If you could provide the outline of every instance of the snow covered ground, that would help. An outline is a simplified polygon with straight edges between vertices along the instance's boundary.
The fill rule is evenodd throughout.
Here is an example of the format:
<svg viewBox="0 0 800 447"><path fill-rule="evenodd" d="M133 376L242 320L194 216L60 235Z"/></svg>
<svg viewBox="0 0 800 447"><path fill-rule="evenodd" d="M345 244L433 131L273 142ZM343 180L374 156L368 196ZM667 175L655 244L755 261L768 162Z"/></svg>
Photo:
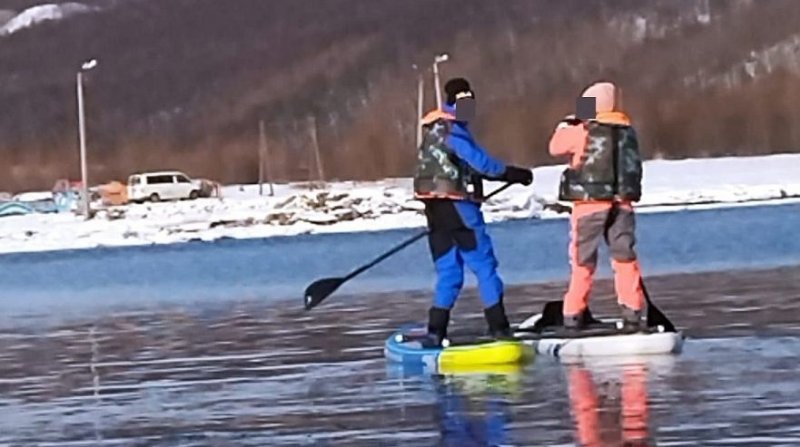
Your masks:
<svg viewBox="0 0 800 447"><path fill-rule="evenodd" d="M314 233L364 231L408 227L422 227L425 223L420 203L412 199L411 180L406 178L371 182L341 182L328 184L325 189L311 189L305 184L275 185L275 196L258 196L258 185L232 185L223 188L222 197L189 201L132 205L101 210L94 220L86 221L72 214L35 214L0 218L0 253L185 242L191 240L210 241L222 237L247 238ZM772 203L800 202L800 154L672 161L658 160L645 162L644 199L636 205L641 212ZM565 166L549 166L534 169L535 179L533 187L513 186L485 204L486 219L491 222L513 219L566 217L544 206L555 202L560 174ZM503 184L486 182L487 192Z"/></svg>
<svg viewBox="0 0 800 447"><path fill-rule="evenodd" d="M43 4L31 7L10 18L4 23L0 22L0 36L9 35L44 22L61 20L75 15L90 12L96 9L80 3L70 2L58 4ZM7 11L1 16L6 16L11 11Z"/></svg>

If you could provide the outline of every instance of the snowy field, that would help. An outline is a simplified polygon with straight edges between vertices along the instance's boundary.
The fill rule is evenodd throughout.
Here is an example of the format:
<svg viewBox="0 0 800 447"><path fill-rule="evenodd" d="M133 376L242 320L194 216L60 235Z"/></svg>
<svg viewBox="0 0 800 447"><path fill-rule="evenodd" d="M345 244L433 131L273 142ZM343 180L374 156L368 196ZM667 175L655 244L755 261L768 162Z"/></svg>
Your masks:
<svg viewBox="0 0 800 447"><path fill-rule="evenodd" d="M70 213L54 214L34 214L0 218L0 253L22 252L116 246L174 243L196 240L209 241L224 237L251 238L331 232L348 232L424 226L420 203L412 199L411 180L405 178L371 182L340 182L313 189L303 184L276 185L274 197L258 196L258 185L231 185L223 188L222 197L188 201L132 205L101 210L94 219L87 221ZM800 154L672 161L658 160L645 162L644 199L636 205L640 212L782 203L800 200ZM560 174L565 166L549 166L534 169L535 181L531 187L514 185L485 204L486 218L490 222L514 219L545 218L563 218L567 216L544 206L555 203ZM486 192L503 184L486 182Z"/></svg>

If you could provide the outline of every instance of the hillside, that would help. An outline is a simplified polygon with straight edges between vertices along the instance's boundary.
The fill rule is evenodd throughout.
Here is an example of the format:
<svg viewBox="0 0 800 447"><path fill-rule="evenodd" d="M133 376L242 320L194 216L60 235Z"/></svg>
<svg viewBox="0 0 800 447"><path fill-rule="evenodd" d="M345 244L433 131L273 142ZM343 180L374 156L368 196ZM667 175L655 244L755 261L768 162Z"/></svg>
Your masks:
<svg viewBox="0 0 800 447"><path fill-rule="evenodd" d="M447 50L452 60L442 66L443 76L464 75L472 80L479 98L476 134L493 152L514 162L535 165L552 163L545 146L555 121L568 111L582 86L601 77L613 78L625 89L625 105L639 126L648 157L677 157L798 152L800 140L800 76L800 4L794 0L651 0L510 0L502 1L462 0L410 1L382 0L238 0L224 3L216 0L82 0L97 10L35 25L0 38L0 157L0 189L49 188L57 178L79 176L75 108L75 72L83 59L97 57L101 65L87 76L87 105L91 179L95 182L126 178L134 170L171 167L225 182L248 182L257 179L258 119L267 123L271 170L276 179L305 179L317 175L311 164L315 132L327 178L364 179L408 175L415 157L414 130L416 79L412 64L428 67L435 54ZM3 0L2 10L17 14L41 2L26 0ZM432 77L427 74L427 109L433 105Z"/></svg>

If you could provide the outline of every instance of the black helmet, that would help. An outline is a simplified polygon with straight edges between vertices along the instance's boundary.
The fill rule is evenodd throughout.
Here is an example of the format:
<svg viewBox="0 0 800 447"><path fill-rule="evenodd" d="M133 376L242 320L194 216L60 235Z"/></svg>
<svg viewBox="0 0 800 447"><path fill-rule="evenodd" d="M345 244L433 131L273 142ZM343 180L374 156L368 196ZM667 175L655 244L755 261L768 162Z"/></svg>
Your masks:
<svg viewBox="0 0 800 447"><path fill-rule="evenodd" d="M444 87L444 91L446 95L446 103L451 106L455 104L460 93L468 93L465 96L474 98L475 96L468 81L463 78L455 78L448 80Z"/></svg>

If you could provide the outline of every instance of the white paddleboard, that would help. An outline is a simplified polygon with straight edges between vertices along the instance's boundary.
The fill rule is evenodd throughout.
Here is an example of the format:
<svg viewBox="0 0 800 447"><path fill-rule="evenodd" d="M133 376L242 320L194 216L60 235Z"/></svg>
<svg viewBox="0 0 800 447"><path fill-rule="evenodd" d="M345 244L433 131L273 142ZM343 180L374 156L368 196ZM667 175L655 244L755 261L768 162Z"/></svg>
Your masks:
<svg viewBox="0 0 800 447"><path fill-rule="evenodd" d="M645 333L598 335L599 336L564 337L554 336L533 334L525 331L515 331L514 336L522 339L525 343L533 346L538 354L549 355L560 358L626 356L669 354L680 353L684 338L681 332L667 332L657 327L654 331ZM519 325L517 329L529 329L542 317L540 313L529 318ZM608 319L600 319L605 323L615 323L620 320Z"/></svg>

